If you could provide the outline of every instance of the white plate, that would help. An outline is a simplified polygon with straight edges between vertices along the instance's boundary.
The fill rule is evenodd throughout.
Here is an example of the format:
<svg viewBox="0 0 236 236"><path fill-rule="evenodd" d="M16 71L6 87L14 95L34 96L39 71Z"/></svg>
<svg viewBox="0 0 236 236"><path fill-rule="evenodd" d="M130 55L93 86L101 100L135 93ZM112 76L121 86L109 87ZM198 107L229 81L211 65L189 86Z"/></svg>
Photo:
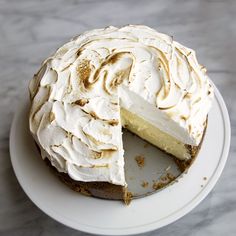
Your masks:
<svg viewBox="0 0 236 236"><path fill-rule="evenodd" d="M230 143L230 125L228 113L224 102L218 90L215 87L215 93L216 97L212 108L209 115L208 126L205 138L200 152L194 163L186 174L176 183L156 193L146 197L135 200L127 207L119 201L111 201L98 199L81 195L71 190L57 179L57 177L53 176L41 159L39 157L33 141L29 133L27 120L28 110L28 95L26 94L17 111L12 126L10 136L10 147L11 159L14 170L19 182L26 193L33 202L42 210L51 217L60 222L75 229L95 234L116 235L124 235L142 233L156 229L171 223L188 213L204 199L214 186L219 178L227 159Z"/></svg>

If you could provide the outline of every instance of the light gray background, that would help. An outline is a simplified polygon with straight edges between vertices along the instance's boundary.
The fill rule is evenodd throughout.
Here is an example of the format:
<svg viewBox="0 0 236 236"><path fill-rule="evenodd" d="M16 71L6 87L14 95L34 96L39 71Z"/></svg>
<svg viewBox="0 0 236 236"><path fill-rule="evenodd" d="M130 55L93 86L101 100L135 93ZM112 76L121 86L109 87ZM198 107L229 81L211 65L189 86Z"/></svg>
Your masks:
<svg viewBox="0 0 236 236"><path fill-rule="evenodd" d="M236 74L236 1L210 0L200 1L190 0L186 1L182 0L178 1L171 0L149 1L132 0L122 1L108 0L94 1L58 0L37 1L21 0L9 1L0 0L0 235L87 235L66 227L50 218L38 209L27 197L16 180L10 161L9 152L9 131L15 109L22 89L26 87L30 79L38 68L41 61L63 43L72 37L86 30L109 25L140 24L146 24L160 31L174 36L176 40L196 50L200 63L207 67L209 75L220 90L227 104L231 119L232 137L230 155L225 169L219 181L214 189L204 201L190 213L177 222L145 235L164 235L209 236L236 235L236 153Z"/></svg>

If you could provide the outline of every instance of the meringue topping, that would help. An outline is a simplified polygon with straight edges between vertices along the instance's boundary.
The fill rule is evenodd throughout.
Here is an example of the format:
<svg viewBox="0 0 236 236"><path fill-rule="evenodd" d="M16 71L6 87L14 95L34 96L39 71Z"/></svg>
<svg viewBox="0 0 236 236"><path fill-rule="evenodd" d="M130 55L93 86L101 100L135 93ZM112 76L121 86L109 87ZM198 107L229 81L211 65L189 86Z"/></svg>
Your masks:
<svg viewBox="0 0 236 236"><path fill-rule="evenodd" d="M73 39L57 50L55 54L44 61L42 67L32 80L29 87L32 104L30 114L30 129L33 136L40 148L43 158L47 157L58 170L69 174L72 179L82 181L104 181L125 186L124 165L120 111L121 106L146 120L165 132L186 144L197 146L201 140L207 115L213 99L213 89L207 76L205 68L198 63L194 51L176 42L170 37L145 26L135 25L129 25L121 28L111 27L89 31Z"/></svg>

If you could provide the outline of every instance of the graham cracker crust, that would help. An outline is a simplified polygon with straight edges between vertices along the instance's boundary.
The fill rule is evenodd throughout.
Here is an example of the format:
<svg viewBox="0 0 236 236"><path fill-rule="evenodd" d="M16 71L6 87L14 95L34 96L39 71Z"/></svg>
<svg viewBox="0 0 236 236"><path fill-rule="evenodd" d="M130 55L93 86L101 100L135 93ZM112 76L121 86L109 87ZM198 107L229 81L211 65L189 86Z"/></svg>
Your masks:
<svg viewBox="0 0 236 236"><path fill-rule="evenodd" d="M52 166L50 161L47 158L43 161L45 161L47 165L54 174L59 177L60 180L73 190L87 196L92 196L103 199L116 200L122 200L126 201L127 189L127 188L122 186L113 184L106 182L88 182L76 181L72 179L71 179L69 175L65 173L59 172L57 170L54 166Z"/></svg>
<svg viewBox="0 0 236 236"><path fill-rule="evenodd" d="M103 199L116 200L123 200L126 205L130 204L131 198L131 197L127 190L127 187L126 187L119 185L112 184L107 182L86 182L78 181L71 179L69 175L65 173L61 172L58 172L57 170L46 157L44 160L45 164L49 167L50 171L55 175L65 184L70 188L75 191L87 196L91 196ZM40 154L40 149L35 141L35 144Z"/></svg>
<svg viewBox="0 0 236 236"><path fill-rule="evenodd" d="M172 156L180 171L183 172L187 171L191 165L192 165L196 158L201 148L205 135L208 123L208 116L205 122L205 126L201 141L198 146L187 145L187 144L185 145L187 149L188 149L191 156L191 159L187 160L180 160L178 159L174 156Z"/></svg>

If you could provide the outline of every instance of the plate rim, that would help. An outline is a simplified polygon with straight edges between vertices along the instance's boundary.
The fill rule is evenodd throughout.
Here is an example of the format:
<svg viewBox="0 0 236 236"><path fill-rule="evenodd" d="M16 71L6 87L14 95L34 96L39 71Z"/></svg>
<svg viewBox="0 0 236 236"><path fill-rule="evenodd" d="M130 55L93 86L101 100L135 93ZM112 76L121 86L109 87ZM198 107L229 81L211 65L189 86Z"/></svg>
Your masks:
<svg viewBox="0 0 236 236"><path fill-rule="evenodd" d="M14 172L17 179L23 190L32 202L41 210L50 217L64 225L80 231L93 234L104 235L130 235L143 233L147 232L152 231L165 226L179 219L194 209L210 192L216 184L223 170L227 160L230 148L231 132L230 120L227 108L223 98L221 94L212 81L211 83L213 84L215 92L215 99L218 104L222 114L224 131L224 142L223 146L220 160L210 179L204 189L200 192L189 202L175 212L165 218L158 221L151 222L144 225L139 225L138 227L130 226L132 227L115 228L99 227L76 222L72 222L71 219L66 219L66 216L63 217L55 211L52 212L51 209L47 209L42 206L38 201L34 199L30 192L24 185L19 173L17 172L13 156L14 136L15 128L18 115L19 112L22 107L23 99L19 99L19 107L16 111L12 122L10 132L9 145L10 157Z"/></svg>

